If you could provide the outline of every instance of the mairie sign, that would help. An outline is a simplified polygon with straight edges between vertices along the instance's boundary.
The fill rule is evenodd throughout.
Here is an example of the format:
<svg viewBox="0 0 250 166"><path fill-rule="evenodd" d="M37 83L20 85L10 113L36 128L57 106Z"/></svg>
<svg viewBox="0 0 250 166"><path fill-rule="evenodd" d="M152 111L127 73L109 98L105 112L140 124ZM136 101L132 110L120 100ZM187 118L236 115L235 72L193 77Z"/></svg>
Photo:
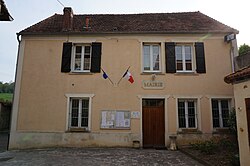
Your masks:
<svg viewBox="0 0 250 166"><path fill-rule="evenodd" d="M153 80L155 81L149 80L144 80L143 82L142 80L142 85L143 89L164 89L165 86L163 81L157 81Z"/></svg>

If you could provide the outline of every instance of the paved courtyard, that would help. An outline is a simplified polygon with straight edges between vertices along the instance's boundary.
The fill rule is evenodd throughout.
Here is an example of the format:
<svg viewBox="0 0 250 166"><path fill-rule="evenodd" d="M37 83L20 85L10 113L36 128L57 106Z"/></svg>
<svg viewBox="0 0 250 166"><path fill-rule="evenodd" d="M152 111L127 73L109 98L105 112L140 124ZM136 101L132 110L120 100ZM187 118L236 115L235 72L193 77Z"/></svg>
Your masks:
<svg viewBox="0 0 250 166"><path fill-rule="evenodd" d="M147 165L158 166L162 165L167 166L200 166L203 165L178 151L159 150L149 149L143 149L121 148L56 148L52 149L42 149L32 150L10 151L0 152L0 165L8 166L12 166L16 165L21 166L49 166L47 165L56 166L67 166L71 165L76 166L81 165L96 166L100 166L137 165Z"/></svg>

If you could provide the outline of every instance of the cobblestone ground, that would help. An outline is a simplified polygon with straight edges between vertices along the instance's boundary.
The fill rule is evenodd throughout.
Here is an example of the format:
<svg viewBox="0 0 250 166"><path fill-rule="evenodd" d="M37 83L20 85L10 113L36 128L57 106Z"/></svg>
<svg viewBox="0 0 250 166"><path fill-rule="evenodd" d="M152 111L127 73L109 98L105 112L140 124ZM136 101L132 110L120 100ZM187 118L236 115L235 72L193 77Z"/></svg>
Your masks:
<svg viewBox="0 0 250 166"><path fill-rule="evenodd" d="M0 153L0 165L7 166L12 166L16 165L21 166L69 166L71 165L76 166L81 165L96 166L100 166L137 165L143 165L158 166L162 165L167 166L201 166L201 164L178 151L159 150L147 149L118 148L57 148L55 149L27 150L17 151L8 151Z"/></svg>

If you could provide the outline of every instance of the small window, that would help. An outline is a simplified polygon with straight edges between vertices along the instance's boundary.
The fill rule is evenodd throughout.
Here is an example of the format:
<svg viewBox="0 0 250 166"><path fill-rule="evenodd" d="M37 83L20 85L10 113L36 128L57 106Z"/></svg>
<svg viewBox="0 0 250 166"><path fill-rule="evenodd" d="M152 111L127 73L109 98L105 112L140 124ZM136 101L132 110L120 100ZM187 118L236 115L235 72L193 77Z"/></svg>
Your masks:
<svg viewBox="0 0 250 166"><path fill-rule="evenodd" d="M143 45L143 70L146 72L151 72L160 71L160 45L158 44L147 44Z"/></svg>
<svg viewBox="0 0 250 166"><path fill-rule="evenodd" d="M89 127L89 98L70 98L70 112L69 110L70 115L70 119L69 127L72 128L83 128L88 129Z"/></svg>
<svg viewBox="0 0 250 166"><path fill-rule="evenodd" d="M177 72L180 71L193 71L193 56L192 45L176 45L175 48L176 64L176 68Z"/></svg>
<svg viewBox="0 0 250 166"><path fill-rule="evenodd" d="M213 128L223 128L228 127L228 122L229 114L230 108L229 110L230 103L228 99L212 99L212 110L213 124Z"/></svg>
<svg viewBox="0 0 250 166"><path fill-rule="evenodd" d="M78 72L90 72L91 62L91 46L89 45L75 45L73 48L73 54L72 67L73 71Z"/></svg>
<svg viewBox="0 0 250 166"><path fill-rule="evenodd" d="M196 101L191 99L190 100L186 100L180 99L178 101L178 116L179 128L197 128L197 124L196 109Z"/></svg>

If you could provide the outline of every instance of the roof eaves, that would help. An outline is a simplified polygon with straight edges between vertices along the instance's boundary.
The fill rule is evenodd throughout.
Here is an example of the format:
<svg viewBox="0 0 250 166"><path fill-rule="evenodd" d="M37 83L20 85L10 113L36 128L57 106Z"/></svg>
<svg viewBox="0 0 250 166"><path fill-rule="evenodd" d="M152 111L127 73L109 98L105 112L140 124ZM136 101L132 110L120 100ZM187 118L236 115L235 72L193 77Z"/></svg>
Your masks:
<svg viewBox="0 0 250 166"><path fill-rule="evenodd" d="M224 76L224 81L229 84L231 83L233 83L231 84L236 83L248 80L249 78L250 80L250 65L242 69L230 74L225 77Z"/></svg>

